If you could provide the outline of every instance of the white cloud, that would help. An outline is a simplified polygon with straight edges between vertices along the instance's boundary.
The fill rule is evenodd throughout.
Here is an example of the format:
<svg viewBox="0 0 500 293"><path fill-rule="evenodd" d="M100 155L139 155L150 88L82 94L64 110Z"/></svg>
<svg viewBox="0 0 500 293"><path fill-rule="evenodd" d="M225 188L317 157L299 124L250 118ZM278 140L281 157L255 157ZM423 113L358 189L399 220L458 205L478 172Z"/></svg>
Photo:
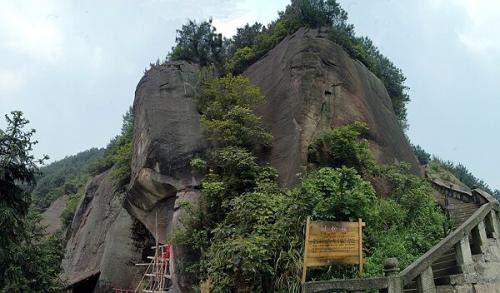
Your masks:
<svg viewBox="0 0 500 293"><path fill-rule="evenodd" d="M19 89L23 86L25 79L22 72L18 71L13 71L2 69L0 69L0 97L7 99L11 93Z"/></svg>
<svg viewBox="0 0 500 293"><path fill-rule="evenodd" d="M496 0L459 0L461 1L454 2L464 10L466 17L464 20L464 27L458 31L459 40L469 49L477 53L486 54L495 54L500 52L500 40L497 35L500 35L500 19L498 16L500 13L500 1Z"/></svg>
<svg viewBox="0 0 500 293"><path fill-rule="evenodd" d="M49 0L26 1L12 0L4 0L0 2L0 43L4 48L27 56L38 60L49 61L53 61L59 57L62 53L63 37L62 33L57 23L58 12L56 4Z"/></svg>
<svg viewBox="0 0 500 293"><path fill-rule="evenodd" d="M262 0L245 0L238 3L236 9L232 10L231 17L221 18L214 18L213 21L214 26L226 37L230 37L234 35L238 27L241 27L248 23L252 24L256 22L259 22L265 25L278 17L277 11L284 10L289 1L287 0L272 1ZM264 9L261 7L267 7Z"/></svg>

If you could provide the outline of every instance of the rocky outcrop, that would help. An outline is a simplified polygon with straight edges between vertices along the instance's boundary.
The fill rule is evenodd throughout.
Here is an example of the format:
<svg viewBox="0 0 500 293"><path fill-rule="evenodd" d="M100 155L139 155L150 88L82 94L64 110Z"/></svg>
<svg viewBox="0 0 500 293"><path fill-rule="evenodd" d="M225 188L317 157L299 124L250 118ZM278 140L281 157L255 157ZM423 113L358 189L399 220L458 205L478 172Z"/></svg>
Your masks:
<svg viewBox="0 0 500 293"><path fill-rule="evenodd" d="M280 183L284 186L290 186L297 182L299 173L303 173L307 159L307 147L321 129L340 126L357 121L365 121L369 127L369 141L372 154L379 163L391 163L395 161L403 161L411 163L413 173L420 174L417 161L399 125L392 108L391 100L382 82L360 62L351 58L341 47L329 40L318 30L301 29L292 35L286 38L257 62L248 68L244 73L255 85L259 86L263 94L267 99L267 103L256 110L262 116L265 125L273 135L273 145L270 156L271 163L280 173Z"/></svg>
<svg viewBox="0 0 500 293"><path fill-rule="evenodd" d="M189 165L192 158L204 151L206 145L200 125L200 116L196 108L195 94L198 66L187 62L171 62L166 64L154 66L146 73L137 86L134 104L134 151L132 161L132 179L126 201L125 206L130 213L144 224L158 239L161 243L165 243L170 236L174 226L180 225L180 211L178 207L181 201L196 202L199 196L198 186L200 182L199 178L192 176ZM186 254L180 249L173 246L171 274L174 288L178 291L185 286L182 276L176 272L181 271L182 261Z"/></svg>
<svg viewBox="0 0 500 293"><path fill-rule="evenodd" d="M61 218L62 213L65 207L65 202L68 197L65 195L59 198L53 202L51 204L42 214L41 224L45 229L45 233L49 236L53 234L58 231L60 231L63 225Z"/></svg>
<svg viewBox="0 0 500 293"><path fill-rule="evenodd" d="M101 174L96 176L89 181L85 189L85 194L78 207L71 226L67 233L68 241L66 247L65 256L62 264L63 270L62 278L67 286L74 287L86 288L87 292L92 292L92 288L96 288L94 292L109 292L113 288L134 289L142 274L134 264L141 261L141 251L136 249L132 235L132 218L123 207L123 195L116 192L110 171Z"/></svg>
<svg viewBox="0 0 500 293"><path fill-rule="evenodd" d="M133 110L134 124L132 171L131 181L122 207L122 195L112 189L108 172L93 178L89 185L72 224L64 265L66 279L99 276L99 282L122 282L121 288L136 281L132 265L137 257L131 250L131 236L128 227L132 225L132 217L138 220L162 243L169 239L174 228L182 225L182 210L178 208L183 201L196 203L200 195L198 188L201 180L191 174L189 164L192 158L200 155L205 150L206 146L194 97L199 67L194 64L176 61L154 66L148 70L137 86ZM269 155L270 163L279 170L281 186L289 187L296 183L307 162L307 146L321 129L338 126L355 121L366 121L370 128L370 146L378 162L406 161L413 165L413 172L418 172L418 165L393 113L390 99L381 81L359 62L354 60L341 48L325 38L318 30L301 30L288 37L244 73L255 84L261 88L268 101L256 110L262 116L266 128L272 132L274 139ZM184 258L189 257L182 249L174 246L172 252L171 273L174 291L187 291L190 285L181 273Z"/></svg>

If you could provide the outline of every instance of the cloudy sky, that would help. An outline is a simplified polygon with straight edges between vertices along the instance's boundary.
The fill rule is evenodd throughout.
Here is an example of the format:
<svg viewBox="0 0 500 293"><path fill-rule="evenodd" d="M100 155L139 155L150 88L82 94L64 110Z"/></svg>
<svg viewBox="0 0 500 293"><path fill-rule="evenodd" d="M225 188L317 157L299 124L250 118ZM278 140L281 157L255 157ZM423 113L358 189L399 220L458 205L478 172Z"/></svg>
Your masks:
<svg viewBox="0 0 500 293"><path fill-rule="evenodd" d="M15 110L22 110L37 130L37 154L48 154L53 159L59 159L94 146L104 147L110 139L119 132L122 115L133 102L135 86L149 63L165 57L174 42L175 32L189 17L200 20L213 17L214 23L223 34L230 36L244 23L257 21L266 23L275 18L277 11L285 7L287 0L142 0L100 0L78 1L50 0L0 0L0 115ZM413 142L442 158L464 163L477 176L483 179L495 188L500 188L500 172L496 169L500 164L500 137L498 128L500 124L500 37L500 0L423 0L415 1L379 0L340 0L358 34L369 36L374 42L406 75L412 101L408 106L410 127L408 134ZM6 126L2 119L0 128Z"/></svg>

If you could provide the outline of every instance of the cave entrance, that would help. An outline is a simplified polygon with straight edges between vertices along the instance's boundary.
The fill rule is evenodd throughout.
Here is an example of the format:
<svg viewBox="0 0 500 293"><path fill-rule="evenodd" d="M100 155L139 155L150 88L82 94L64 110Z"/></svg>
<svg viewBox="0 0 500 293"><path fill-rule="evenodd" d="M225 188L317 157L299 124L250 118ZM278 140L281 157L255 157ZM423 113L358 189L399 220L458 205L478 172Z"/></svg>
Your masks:
<svg viewBox="0 0 500 293"><path fill-rule="evenodd" d="M96 272L98 273L93 274L78 282L73 284L71 292L74 293L83 293L94 292L95 289L100 275L100 272Z"/></svg>

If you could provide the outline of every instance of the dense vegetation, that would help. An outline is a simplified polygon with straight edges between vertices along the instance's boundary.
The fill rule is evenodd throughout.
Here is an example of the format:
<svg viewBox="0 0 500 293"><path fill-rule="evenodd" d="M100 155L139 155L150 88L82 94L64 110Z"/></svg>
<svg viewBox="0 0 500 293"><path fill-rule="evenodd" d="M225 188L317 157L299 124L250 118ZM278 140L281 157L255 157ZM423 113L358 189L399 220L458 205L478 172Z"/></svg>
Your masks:
<svg viewBox="0 0 500 293"><path fill-rule="evenodd" d="M61 284L58 278L60 270L60 263L62 256L62 239L59 233L47 239L43 239L43 227L39 227L40 215L31 208L31 196L29 192L35 185L38 169L37 165L42 163L47 157L38 160L30 153L37 142L32 139L35 130L24 130L28 123L21 112L12 112L10 116L6 114L7 124L5 131L0 130L0 292L60 292Z"/></svg>
<svg viewBox="0 0 500 293"><path fill-rule="evenodd" d="M92 148L72 156L70 156L44 167L40 168L40 174L38 177L37 184L32 193L34 205L41 209L45 209L55 200L63 195L72 195L78 193L84 186L88 178L89 174L88 166L98 157L102 155L103 149Z"/></svg>
<svg viewBox="0 0 500 293"><path fill-rule="evenodd" d="M427 153L420 145L413 145L412 143L412 149L420 164L422 165L426 165L431 159L431 154Z"/></svg>
<svg viewBox="0 0 500 293"><path fill-rule="evenodd" d="M398 257L403 266L407 265L437 242L442 234L443 216L433 203L429 185L419 178L408 174L406 165L377 166L370 154L365 136L368 128L363 122L321 132L309 148L310 168L300 184L289 191L278 187L276 170L256 158L255 151L263 152L270 145L271 135L262 128L260 119L250 109L265 100L258 89L242 76L227 75L217 78L212 67L202 70L198 93L198 103L203 127L210 146L205 157L192 160L193 172L205 174L202 184L202 198L199 206L184 205L191 216L185 220L185 229L177 230L173 244L185 246L196 259L186 267L195 280L210 280L214 293L243 289L262 292L283 291L299 291L305 220L309 215L315 220L354 220L362 218L369 223L366 232L366 276L382 275L382 262L385 257ZM336 277L356 277L356 269L350 265L311 270L310 279L322 279ZM385 199L377 198L374 188L366 179L374 176L385 178L392 188L391 194Z"/></svg>
<svg viewBox="0 0 500 293"><path fill-rule="evenodd" d="M321 28L327 31L330 39L340 45L349 53L351 57L357 59L382 80L392 100L393 108L402 128L407 128L406 108L409 98L405 84L406 79L401 70L379 51L369 38L355 36L353 25L348 23L347 14L335 0L292 0L283 12L279 12L279 17L266 26L259 23L249 24L237 29L237 34L230 39L225 39L218 33L210 20L199 23L191 20L177 32L176 44L169 55L169 60L186 60L199 63L203 66L212 64L216 66L221 74L231 73L236 74L242 73L246 68L265 54L287 36L297 31L300 27L313 28Z"/></svg>

